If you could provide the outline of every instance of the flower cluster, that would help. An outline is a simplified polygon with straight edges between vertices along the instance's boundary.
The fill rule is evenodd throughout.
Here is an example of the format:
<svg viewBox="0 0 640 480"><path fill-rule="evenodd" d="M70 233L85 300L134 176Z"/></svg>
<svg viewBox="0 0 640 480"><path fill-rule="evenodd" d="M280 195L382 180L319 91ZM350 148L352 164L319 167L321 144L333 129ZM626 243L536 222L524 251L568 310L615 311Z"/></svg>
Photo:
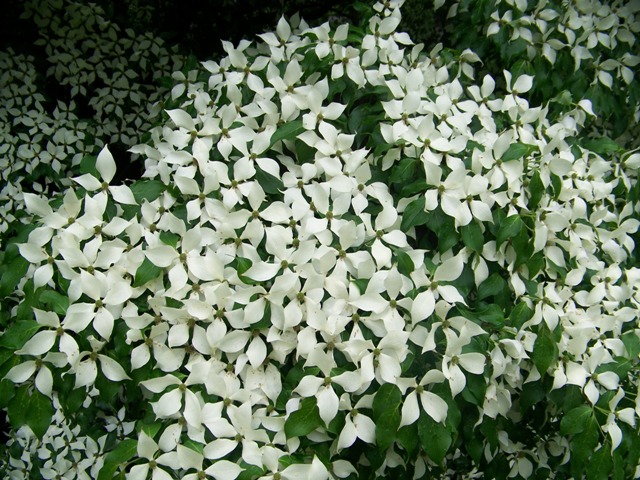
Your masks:
<svg viewBox="0 0 640 480"><path fill-rule="evenodd" d="M3 469L11 479L39 474L46 478L225 479L459 478L579 478L587 468L622 477L638 477L638 423L640 272L635 252L640 212L637 172L640 155L586 129L597 117L589 98L536 104L530 96L540 79L524 73L478 74L482 58L471 50L435 48L427 52L399 30L401 0L377 3L363 25L310 26L296 16L254 42L224 43L226 57L183 70L163 105L162 122L149 129L148 141L130 148L146 162L143 180L116 186L116 164L108 146L101 149L90 169L53 201L36 193L22 194L33 223L16 249L26 265L25 279L16 280L14 319L0 339L3 388L14 391L6 405L14 430Z"/></svg>
<svg viewBox="0 0 640 480"><path fill-rule="evenodd" d="M0 192L0 233L6 232L14 219L24 217L23 190L49 194L70 186L70 177L82 171L82 159L98 153L105 142L121 142L127 148L141 141L141 135L148 131L161 109L160 102L170 89L157 84L163 80L172 85L171 74L182 67L184 61L175 50L168 50L160 39L150 34L139 35L129 29L123 32L116 24L106 19L104 11L96 5L73 1L49 0L45 2L25 2L25 17L35 20L41 38L36 43L44 46L50 65L44 78L54 81L61 91L44 93L39 90L43 74L36 69L34 57L15 53L11 48L0 52L0 133L1 137L0 158L2 185ZM51 95L59 95L55 103L48 100Z"/></svg>

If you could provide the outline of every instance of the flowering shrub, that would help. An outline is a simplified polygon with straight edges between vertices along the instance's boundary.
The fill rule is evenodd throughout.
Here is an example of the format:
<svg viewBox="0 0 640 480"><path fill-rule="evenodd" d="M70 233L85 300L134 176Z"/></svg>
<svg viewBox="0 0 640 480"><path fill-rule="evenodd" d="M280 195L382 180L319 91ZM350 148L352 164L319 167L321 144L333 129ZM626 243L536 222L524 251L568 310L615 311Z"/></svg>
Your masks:
<svg viewBox="0 0 640 480"><path fill-rule="evenodd" d="M296 16L254 42L224 43L226 57L183 68L145 140L130 149L146 162L142 180L118 184L116 163L108 145L86 158L84 172L73 173L72 185L56 195L22 194L30 222L22 223L4 253L1 291L10 306L0 341L1 396L13 429L2 468L8 478L186 479L485 478L638 478L640 452L638 382L640 270L634 249L639 223L637 170L640 154L591 127L600 121L588 97L546 98L538 76L506 69L498 76L478 75L483 59L472 51L436 46L427 53L399 30L401 0L376 3L363 25L310 26Z"/></svg>

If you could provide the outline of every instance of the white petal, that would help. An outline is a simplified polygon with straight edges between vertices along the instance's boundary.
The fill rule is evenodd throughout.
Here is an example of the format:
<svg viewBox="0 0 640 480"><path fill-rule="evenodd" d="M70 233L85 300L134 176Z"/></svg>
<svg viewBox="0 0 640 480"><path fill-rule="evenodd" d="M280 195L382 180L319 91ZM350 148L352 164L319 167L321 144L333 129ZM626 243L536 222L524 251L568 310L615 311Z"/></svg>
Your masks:
<svg viewBox="0 0 640 480"><path fill-rule="evenodd" d="M412 391L406 398L403 404L401 414L401 420L400 427L413 424L419 417L420 413L416 391Z"/></svg>
<svg viewBox="0 0 640 480"><path fill-rule="evenodd" d="M133 291L130 285L123 280L118 280L110 283L108 292L104 298L104 303L115 306L116 305L121 305L131 298Z"/></svg>
<svg viewBox="0 0 640 480"><path fill-rule="evenodd" d="M178 412L182 407L182 392L177 387L175 389L165 394L153 405L154 411L157 417L164 418L169 417Z"/></svg>
<svg viewBox="0 0 640 480"><path fill-rule="evenodd" d="M434 421L443 423L447 416L448 409L448 405L442 398L431 392L427 391L423 391L420 397L422 405L427 414L431 416Z"/></svg>
<svg viewBox="0 0 640 480"><path fill-rule="evenodd" d="M280 264L275 264L261 261L253 264L244 274L247 277L257 281L264 281L272 279L280 270L282 268Z"/></svg>
<svg viewBox="0 0 640 480"><path fill-rule="evenodd" d="M170 117L176 126L186 129L190 132L195 130L195 125L192 117L188 113L183 110L179 109L173 109L171 110L166 110L166 112Z"/></svg>
<svg viewBox="0 0 640 480"><path fill-rule="evenodd" d="M412 303L411 312L411 319L414 324L427 318L435 311L435 299L432 290L429 289L418 294Z"/></svg>
<svg viewBox="0 0 640 480"><path fill-rule="evenodd" d="M243 349L250 337L252 333L246 331L238 330L228 332L220 342L218 347L222 351L226 353L234 353L239 351Z"/></svg>
<svg viewBox="0 0 640 480"><path fill-rule="evenodd" d="M23 198L28 212L41 217L45 217L52 214L52 210L48 203L47 199L31 193L23 193Z"/></svg>
<svg viewBox="0 0 640 480"><path fill-rule="evenodd" d="M338 397L331 386L320 388L316 395L320 416L325 423L327 425L334 419L338 411L339 403Z"/></svg>
<svg viewBox="0 0 640 480"><path fill-rule="evenodd" d="M449 374L448 378L451 390L454 397L462 391L466 385L466 378L460 368L456 365L452 365L449 369Z"/></svg>
<svg viewBox="0 0 640 480"><path fill-rule="evenodd" d="M182 445L177 445L177 454L180 467L184 469L188 469L201 470L202 466L203 456L190 448L186 447Z"/></svg>
<svg viewBox="0 0 640 480"><path fill-rule="evenodd" d="M362 414L357 414L353 419L354 424L357 430L358 438L368 443L375 443L375 424L372 419Z"/></svg>
<svg viewBox="0 0 640 480"><path fill-rule="evenodd" d="M217 480L235 480L240 473L242 472L242 468L236 463L229 461L225 460L221 460L212 465L205 470L207 474L213 477Z"/></svg>
<svg viewBox="0 0 640 480"><path fill-rule="evenodd" d="M51 397L53 383L53 379L51 371L46 366L42 366L39 371L37 375L35 380L35 384L38 390L43 394L49 397Z"/></svg>
<svg viewBox="0 0 640 480"><path fill-rule="evenodd" d="M54 346L57 335L55 330L45 330L37 333L28 341L23 346L20 350L16 351L16 354L24 354L38 356L48 352Z"/></svg>
<svg viewBox="0 0 640 480"><path fill-rule="evenodd" d="M116 202L121 204L132 205L137 205L135 198L131 190L128 186L124 185L117 186L113 186L109 187L109 191Z"/></svg>
<svg viewBox="0 0 640 480"><path fill-rule="evenodd" d="M102 185L100 181L91 174L84 174L77 177L73 178L74 181L80 185L89 192L92 192L100 189Z"/></svg>
<svg viewBox="0 0 640 480"><path fill-rule="evenodd" d="M178 257L178 254L174 248L170 246L166 245L162 245L154 247L145 250L145 254L150 261L155 265L162 268L167 267Z"/></svg>
<svg viewBox="0 0 640 480"><path fill-rule="evenodd" d="M115 381L120 381L125 379L129 379L131 378L127 375L122 366L113 359L105 355L98 355L100 361L102 373L110 380Z"/></svg>
<svg viewBox="0 0 640 480"><path fill-rule="evenodd" d="M96 362L90 361L82 361L77 365L74 373L76 378L75 384L75 388L84 387L93 384L97 375L97 367Z"/></svg>
<svg viewBox="0 0 640 480"><path fill-rule="evenodd" d="M464 267L464 263L463 259L461 255L457 255L444 261L436 270L434 276L434 280L438 282L443 281L452 281L457 279L460 275Z"/></svg>
<svg viewBox="0 0 640 480"><path fill-rule="evenodd" d="M341 432L338 440L337 449L339 451L343 449L351 446L355 441L358 435L355 427L351 419L350 413L349 415L348 413L345 424Z"/></svg>
<svg viewBox="0 0 640 480"><path fill-rule="evenodd" d="M613 390L618 388L619 383L619 379L618 375L613 372L609 371L610 372L605 372L598 374L597 379L598 383L599 383L609 390Z"/></svg>
<svg viewBox="0 0 640 480"><path fill-rule="evenodd" d="M96 169L100 174L104 182L108 183L114 178L116 171L116 165L112 155L107 146L105 146L98 155L96 162Z"/></svg>
<svg viewBox="0 0 640 480"><path fill-rule="evenodd" d="M32 376L36 369L36 361L28 361L23 363L22 363L15 366L9 370L5 377L15 383L22 383L29 379Z"/></svg>
<svg viewBox="0 0 640 480"><path fill-rule="evenodd" d="M257 337L252 340L247 349L246 353L251 365L256 368L262 364L265 359L267 354L267 350L266 346L264 342L261 338Z"/></svg>
<svg viewBox="0 0 640 480"><path fill-rule="evenodd" d="M481 374L484 372L485 356L480 353L475 353L470 353L462 354L458 356L459 364L466 370L472 373L477 374Z"/></svg>

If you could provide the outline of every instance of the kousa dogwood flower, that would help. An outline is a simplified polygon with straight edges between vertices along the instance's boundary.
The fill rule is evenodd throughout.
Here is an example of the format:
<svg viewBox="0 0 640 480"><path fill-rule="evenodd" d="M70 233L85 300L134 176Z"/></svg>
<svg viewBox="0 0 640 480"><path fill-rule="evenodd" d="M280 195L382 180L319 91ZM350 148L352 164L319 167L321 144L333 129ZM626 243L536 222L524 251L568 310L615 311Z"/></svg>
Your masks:
<svg viewBox="0 0 640 480"><path fill-rule="evenodd" d="M346 74L354 83L360 87L363 87L366 83L364 72L360 64L360 59L359 50L356 49L350 46L344 47L341 45L334 45L334 54L335 62L332 68L331 75L332 80L338 79L342 77Z"/></svg>
<svg viewBox="0 0 640 480"><path fill-rule="evenodd" d="M242 449L242 458L246 463L258 466L262 465L261 445L270 443L270 439L265 430L260 429L256 419L254 419L252 412L252 406L250 402L245 402L239 406L231 405L226 407L227 415L229 419L221 418L207 423L206 426L215 437L219 439L233 439L237 445L241 445Z"/></svg>
<svg viewBox="0 0 640 480"><path fill-rule="evenodd" d="M100 365L100 371L107 379L115 382L125 380L130 380L124 369L117 361L106 355L99 353L104 346L106 342L100 341L89 335L88 339L92 349L91 353L87 351L81 352L69 372L75 376L75 388L86 387L94 384L98 371L98 362Z"/></svg>
<svg viewBox="0 0 640 480"><path fill-rule="evenodd" d="M343 24L337 27L334 33L332 33L329 22L325 22L323 25L308 30L316 36L317 40L315 44L314 50L318 59L322 59L331 53L335 53L337 43L339 45L347 39L349 27L349 24Z"/></svg>
<svg viewBox="0 0 640 480"><path fill-rule="evenodd" d="M354 442L358 439L371 444L375 443L375 425L372 419L362 413L362 410L371 408L372 399L366 396L360 398L353 407L348 393L344 393L340 398L339 409L347 412L345 419L345 423L339 435L336 446L338 452L353 445Z"/></svg>
<svg viewBox="0 0 640 480"><path fill-rule="evenodd" d="M600 392L599 385L609 390L614 390L618 388L620 381L619 375L612 371L607 371L596 374L596 369L602 364L614 362L614 360L605 348L601 346L597 346L589 349L584 355L585 359L580 363L569 361L566 365L566 373L567 383L581 387L585 395L591 404L595 405L600 397Z"/></svg>
<svg viewBox="0 0 640 480"><path fill-rule="evenodd" d="M123 306L133 295L133 290L129 282L115 269L111 269L105 274L96 270L92 275L83 269L78 276L72 280L69 289L69 297L71 301L75 301L83 294L92 299L94 303L83 302L71 304L67 310L63 324L64 328L78 333L83 331L91 324L102 338L109 341L114 325L114 319L119 316Z"/></svg>
<svg viewBox="0 0 640 480"><path fill-rule="evenodd" d="M411 275L417 289L424 286L428 288L419 293L413 301L410 312L412 321L414 325L428 318L435 310L436 302L440 297L450 304L457 303L461 303L465 304L465 300L455 286L443 284L440 282L451 282L457 279L461 274L465 264L464 251L461 251L458 255L452 256L443 261L438 265L431 279L424 268L415 270Z"/></svg>
<svg viewBox="0 0 640 480"><path fill-rule="evenodd" d="M315 130L317 126L329 120L335 120L341 116L347 106L336 102L332 102L327 105L323 105L329 94L329 87L328 80L324 78L313 85L307 92L307 104L309 112L302 115L303 127L308 130Z"/></svg>
<svg viewBox="0 0 640 480"><path fill-rule="evenodd" d="M236 463L226 460L220 460L212 464L205 469L203 466L206 457L201 453L195 450L182 445L177 445L176 453L180 468L187 472L195 470L195 472L187 473L182 478L182 480L200 480L207 477L212 477L216 480L235 480L242 471L242 468Z"/></svg>
<svg viewBox="0 0 640 480"><path fill-rule="evenodd" d="M458 336L452 333L447 336L447 345L442 364L442 371L445 377L449 382L452 394L455 398L465 387L466 383L466 378L461 368L471 373L478 375L483 374L486 358L482 353L474 352L462 353L462 348L470 342L472 335L468 332L466 327L463 327Z"/></svg>
<svg viewBox="0 0 640 480"><path fill-rule="evenodd" d="M142 429L138 435L137 448L137 454L139 458L148 460L148 462L140 464L133 465L130 470L126 475L127 480L147 480L151 471L151 480L171 480L172 477L167 470L172 471L179 468L179 460L176 452L161 450L158 444ZM161 465L167 469L160 468Z"/></svg>
<svg viewBox="0 0 640 480"><path fill-rule="evenodd" d="M85 174L73 179L90 193L100 189L103 196L107 191L117 203L132 205L138 205L130 189L127 185L113 186L109 185L116 173L116 165L113 156L106 145L100 152L97 157L95 166L101 178L102 182L97 178L90 174Z"/></svg>
<svg viewBox="0 0 640 480"><path fill-rule="evenodd" d="M412 424L417 421L420 415L420 409L419 402L424 411L436 422L444 422L447 416L448 405L441 397L425 389L428 384L440 383L445 380L444 374L438 370L429 370L417 384L413 379L413 384L407 385L415 389L407 395L404 400L401 412L401 418L400 427Z"/></svg>

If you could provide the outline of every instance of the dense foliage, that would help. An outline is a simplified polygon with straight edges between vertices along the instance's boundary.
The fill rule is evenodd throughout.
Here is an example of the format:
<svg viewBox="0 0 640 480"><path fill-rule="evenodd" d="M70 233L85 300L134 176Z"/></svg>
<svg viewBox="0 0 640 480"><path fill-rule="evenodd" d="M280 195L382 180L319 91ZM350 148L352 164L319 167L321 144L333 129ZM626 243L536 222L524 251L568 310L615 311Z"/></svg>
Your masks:
<svg viewBox="0 0 640 480"><path fill-rule="evenodd" d="M225 55L215 60L186 59L154 36L118 27L99 6L68 0L28 1L24 12L39 28L50 66L42 80L31 57L0 51L0 162L2 166L0 284L0 403L11 424L10 439L0 450L0 471L7 478L189 479L482 478L639 478L640 267L636 253L640 208L638 133L640 87L635 74L640 8L632 3L473 0L431 3L431 19L448 17L444 30L425 29L444 43L417 45L402 31L401 0L359 6L363 20L358 24L308 24L298 16L280 19L274 31L235 44L223 42ZM43 81L57 83L70 99L52 103L38 91ZM122 157L144 162L142 177L134 180L122 174Z"/></svg>

